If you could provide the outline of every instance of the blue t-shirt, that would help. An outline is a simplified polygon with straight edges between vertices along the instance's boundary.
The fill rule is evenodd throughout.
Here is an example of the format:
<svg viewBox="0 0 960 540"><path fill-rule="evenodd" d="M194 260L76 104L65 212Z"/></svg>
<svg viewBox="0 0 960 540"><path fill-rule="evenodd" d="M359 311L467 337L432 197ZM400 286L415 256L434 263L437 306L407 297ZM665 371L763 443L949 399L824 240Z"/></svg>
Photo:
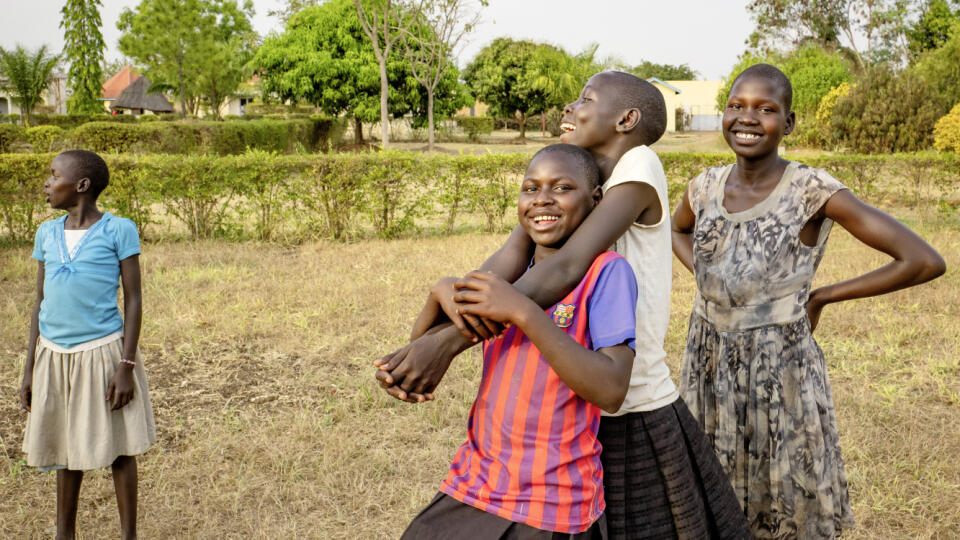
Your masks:
<svg viewBox="0 0 960 540"><path fill-rule="evenodd" d="M39 335L59 346L69 348L122 330L123 323L118 306L117 295L120 272L120 261L140 253L138 231L131 220L104 213L100 219L88 229L70 254L67 249L63 232L66 216L43 223L37 230L32 258L44 263L43 299L39 316Z"/></svg>

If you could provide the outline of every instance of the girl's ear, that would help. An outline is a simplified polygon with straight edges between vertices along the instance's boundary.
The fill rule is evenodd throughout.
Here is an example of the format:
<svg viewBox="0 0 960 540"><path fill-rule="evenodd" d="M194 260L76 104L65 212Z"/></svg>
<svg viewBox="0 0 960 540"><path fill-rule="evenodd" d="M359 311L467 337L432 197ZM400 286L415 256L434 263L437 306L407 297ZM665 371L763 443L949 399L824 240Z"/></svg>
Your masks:
<svg viewBox="0 0 960 540"><path fill-rule="evenodd" d="M593 206L595 207L601 200L603 195L601 186L597 185L594 189L592 193Z"/></svg>
<svg viewBox="0 0 960 540"><path fill-rule="evenodd" d="M616 128L617 131L623 133L628 133L634 130L639 124L642 118L642 115L639 109L631 108L624 111L618 121Z"/></svg>
<svg viewBox="0 0 960 540"><path fill-rule="evenodd" d="M90 187L91 181L87 178L82 178L77 182L76 187L76 191L79 193L85 193Z"/></svg>
<svg viewBox="0 0 960 540"><path fill-rule="evenodd" d="M795 112L792 110L787 114L785 124L784 135L788 135L792 132L795 127L796 121L796 117Z"/></svg>

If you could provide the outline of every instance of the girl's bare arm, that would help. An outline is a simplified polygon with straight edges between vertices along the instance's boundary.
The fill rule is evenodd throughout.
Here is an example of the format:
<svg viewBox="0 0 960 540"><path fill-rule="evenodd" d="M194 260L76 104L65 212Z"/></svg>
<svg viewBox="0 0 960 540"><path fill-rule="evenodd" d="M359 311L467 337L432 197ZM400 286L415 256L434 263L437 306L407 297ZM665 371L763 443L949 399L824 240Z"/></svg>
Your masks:
<svg viewBox="0 0 960 540"><path fill-rule="evenodd" d="M672 239L672 249L674 254L691 273L693 272L693 239L692 235L694 230L696 216L693 212L689 202L687 191L685 191L682 200L678 205L674 213L671 221Z"/></svg>
<svg viewBox="0 0 960 540"><path fill-rule="evenodd" d="M35 355L37 343L39 336L39 314L44 295L43 288L45 273L45 266L43 261L38 261L38 267L36 287L36 295L35 304L31 316L29 335L23 376L19 394L21 406L28 411L31 411L32 393L32 380L35 361Z"/></svg>
<svg viewBox="0 0 960 540"><path fill-rule="evenodd" d="M811 294L807 306L812 328L816 327L822 308L827 304L883 294L926 282L942 275L946 268L945 261L935 249L908 228L887 214L861 201L849 190L842 190L831 196L819 214L833 220L865 244L892 257L891 262L877 269L857 277L816 289Z"/></svg>
<svg viewBox="0 0 960 540"><path fill-rule="evenodd" d="M136 362L136 355L141 327L142 309L141 279L139 261L139 255L134 255L120 261L121 279L124 307L123 345L122 358ZM133 366L127 363L120 363L108 388L107 400L111 402L111 410L117 410L126 405L134 396Z"/></svg>

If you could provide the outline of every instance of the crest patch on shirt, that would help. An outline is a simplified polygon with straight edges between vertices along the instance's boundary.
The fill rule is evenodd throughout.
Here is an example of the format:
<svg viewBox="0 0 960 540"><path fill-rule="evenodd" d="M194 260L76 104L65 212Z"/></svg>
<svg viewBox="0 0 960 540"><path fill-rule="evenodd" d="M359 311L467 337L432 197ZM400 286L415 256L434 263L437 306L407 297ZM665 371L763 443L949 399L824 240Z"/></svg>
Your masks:
<svg viewBox="0 0 960 540"><path fill-rule="evenodd" d="M575 307L573 304L558 304L554 310L552 318L556 325L561 328L567 328L572 325Z"/></svg>

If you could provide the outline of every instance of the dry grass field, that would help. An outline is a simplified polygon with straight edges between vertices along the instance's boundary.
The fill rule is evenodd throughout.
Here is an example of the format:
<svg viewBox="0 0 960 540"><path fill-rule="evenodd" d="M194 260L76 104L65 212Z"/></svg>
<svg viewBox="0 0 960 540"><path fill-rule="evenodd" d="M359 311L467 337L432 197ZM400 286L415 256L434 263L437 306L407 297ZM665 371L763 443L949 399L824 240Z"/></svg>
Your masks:
<svg viewBox="0 0 960 540"><path fill-rule="evenodd" d="M401 345L428 285L437 277L470 271L504 239L505 235L463 235L345 244L317 243L291 247L257 243L161 242L144 245L144 325L141 344L148 369L160 440L140 461L140 530L142 538L396 538L416 512L433 496L455 450L464 438L466 418L479 376L479 355L473 350L454 363L432 404L412 405L392 400L375 385L371 360ZM956 538L960 527L960 312L960 228L927 219L922 234L941 250L950 265L947 276L914 290L826 308L817 336L828 358L858 528L844 538ZM0 529L2 538L48 538L54 533L55 475L25 467L20 450L25 415L16 403L36 270L27 248L0 249ZM109 470L88 473L81 495L79 526L83 539L116 537L119 527ZM859 245L840 229L835 230L817 281L840 280L883 263L885 258ZM677 371L694 287L692 277L675 264L672 319L667 345L671 366Z"/></svg>

